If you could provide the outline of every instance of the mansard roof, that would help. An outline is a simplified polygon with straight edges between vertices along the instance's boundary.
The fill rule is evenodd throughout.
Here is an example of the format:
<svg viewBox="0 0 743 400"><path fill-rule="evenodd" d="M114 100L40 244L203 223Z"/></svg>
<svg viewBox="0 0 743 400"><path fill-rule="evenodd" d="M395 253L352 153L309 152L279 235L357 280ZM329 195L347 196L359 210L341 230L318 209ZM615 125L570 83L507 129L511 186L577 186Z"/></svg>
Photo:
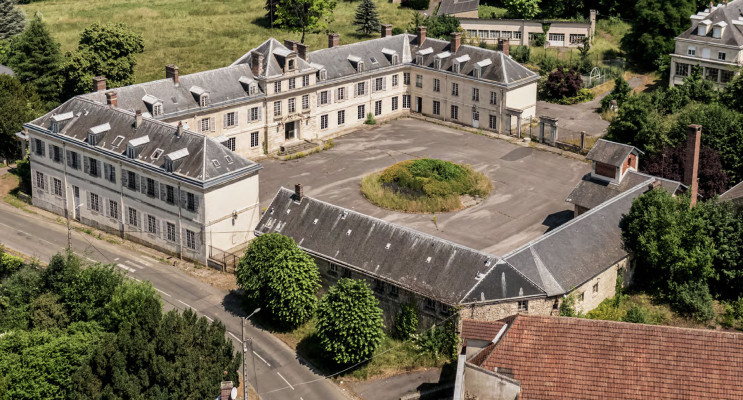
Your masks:
<svg viewBox="0 0 743 400"><path fill-rule="evenodd" d="M203 88L204 92L209 95L209 106L217 106L249 98L248 87L240 81L253 80L253 75L249 65L241 64L185 75L179 75L179 84L175 84L172 79L164 79L111 89L116 92L118 105L119 108L131 111L141 110L145 112L152 111L147 107L152 105L153 97L161 101L164 115L191 112L203 109L198 99L190 89L196 87ZM106 104L106 96L104 91L83 94L81 97L95 101L102 104ZM254 97L262 96L259 86Z"/></svg>
<svg viewBox="0 0 743 400"><path fill-rule="evenodd" d="M637 185L651 178L656 177L632 170L628 170L618 185L604 180L592 177L591 173L586 174L570 194L566 200L566 202L588 209L595 207L619 194L631 189ZM657 178L662 186L671 194L675 194L680 190L685 190L685 186L678 182L662 178Z"/></svg>
<svg viewBox="0 0 743 400"><path fill-rule="evenodd" d="M736 0L723 4L719 4L691 16L691 27L679 35L678 38L706 42L710 44L719 44L739 47L743 47L743 0ZM726 26L720 39L712 37L712 28L718 24ZM701 36L697 34L699 25L702 23L709 26L705 35Z"/></svg>
<svg viewBox="0 0 743 400"><path fill-rule="evenodd" d="M527 279L518 271L494 256L436 237L305 196L299 201L290 190L281 187L256 228L256 235L277 232L293 238L303 250L327 260L350 267L372 277L391 282L398 286L450 305L457 304L485 274L498 277L489 285L476 293L477 300L482 296L498 300L544 295L543 291Z"/></svg>
<svg viewBox="0 0 743 400"><path fill-rule="evenodd" d="M401 34L383 38L379 38L312 51L309 55L309 61L315 64L322 65L327 72L327 80L346 77L358 73L355 66L348 57L356 57L365 63L365 71L372 71L376 69L391 66L391 56L393 52L398 54L398 64L411 61L409 41L413 35ZM372 61L373 57L376 63Z"/></svg>
<svg viewBox="0 0 743 400"><path fill-rule="evenodd" d="M149 118L142 118L140 126L135 126L135 113L119 108L112 108L79 96L69 100L45 115L23 126L36 132L61 138L81 147L86 147L141 167L187 181L198 186L207 187L232 179L256 172L261 169L261 165L233 152L213 139L184 129L178 135L176 126ZM165 167L165 156L172 153L183 154L173 172L166 172ZM53 132L51 126L54 116L71 114L71 118L65 118L59 122L57 130ZM138 148L137 158L131 159L125 155L129 143ZM90 132L99 134L94 145L88 142ZM161 150L159 156L155 150Z"/></svg>
<svg viewBox="0 0 743 400"><path fill-rule="evenodd" d="M281 64L280 58L284 58L294 52L279 42L275 38L271 37L256 48L249 51L233 63L232 66L239 65L244 65L251 66L254 53L258 53L263 55L262 74L259 76L268 78L280 76L284 74L284 70ZM315 68L306 61L297 56L297 70L301 72L305 72L313 71Z"/></svg>

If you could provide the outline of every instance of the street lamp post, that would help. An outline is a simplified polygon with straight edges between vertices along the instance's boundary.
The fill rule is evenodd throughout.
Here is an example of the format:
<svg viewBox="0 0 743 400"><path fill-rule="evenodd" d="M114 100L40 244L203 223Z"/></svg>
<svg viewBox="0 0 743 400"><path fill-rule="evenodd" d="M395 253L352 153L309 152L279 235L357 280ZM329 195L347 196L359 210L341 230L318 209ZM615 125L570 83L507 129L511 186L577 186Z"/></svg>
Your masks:
<svg viewBox="0 0 743 400"><path fill-rule="evenodd" d="M243 388L244 400L248 400L247 377L247 371L246 358L247 348L245 338L245 327L246 321L250 319L252 316L261 310L261 308L256 308L251 314L246 317L241 318L242 324L242 348L243 357L242 355L243 367Z"/></svg>
<svg viewBox="0 0 743 400"><path fill-rule="evenodd" d="M67 216L67 249L70 250L71 248L71 227L70 214L68 211ZM72 213L76 212L78 208L84 205L84 203L81 203L73 208Z"/></svg>

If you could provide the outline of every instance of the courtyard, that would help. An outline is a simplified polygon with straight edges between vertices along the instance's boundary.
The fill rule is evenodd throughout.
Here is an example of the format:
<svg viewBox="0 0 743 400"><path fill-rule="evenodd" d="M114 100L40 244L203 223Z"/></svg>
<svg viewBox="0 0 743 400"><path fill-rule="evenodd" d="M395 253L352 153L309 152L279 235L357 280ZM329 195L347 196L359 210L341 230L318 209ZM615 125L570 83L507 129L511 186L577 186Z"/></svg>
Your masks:
<svg viewBox="0 0 743 400"><path fill-rule="evenodd" d="M261 209L267 207L280 187L293 188L295 183L303 184L305 194L352 210L405 226L470 247L497 255L503 255L564 222L572 217L572 206L564 201L584 174L590 171L589 164L555 154L411 118L405 118L368 129L363 129L335 139L335 148L295 160L281 161L272 159L261 161L264 167L260 175ZM435 158L470 165L475 170L483 173L492 180L494 188L490 196L479 204L456 212L431 214L409 214L382 209L369 203L360 192L361 177L401 161L423 157Z"/></svg>

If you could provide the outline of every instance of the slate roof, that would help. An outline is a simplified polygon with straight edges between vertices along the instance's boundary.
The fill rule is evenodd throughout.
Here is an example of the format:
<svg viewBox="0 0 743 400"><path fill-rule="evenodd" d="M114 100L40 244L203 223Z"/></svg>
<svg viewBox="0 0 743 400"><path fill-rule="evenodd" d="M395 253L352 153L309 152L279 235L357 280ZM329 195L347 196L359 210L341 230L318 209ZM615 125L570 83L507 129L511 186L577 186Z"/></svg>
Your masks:
<svg viewBox="0 0 743 400"><path fill-rule="evenodd" d="M463 318L462 321L462 327L460 335L465 341L469 339L474 340L492 341L496 336L500 330L506 323L503 321L485 321Z"/></svg>
<svg viewBox="0 0 743 400"><path fill-rule="evenodd" d="M619 184L612 184L604 180L592 177L591 173L586 174L570 194L566 200L569 203L589 209L593 208L649 179L655 177L629 169ZM669 193L674 194L685 187L678 182L662 178L657 178L661 184Z"/></svg>
<svg viewBox="0 0 743 400"><path fill-rule="evenodd" d="M365 71L372 71L376 69L391 66L391 57L383 52L384 49L392 50L398 54L400 64L410 61L410 48L409 41L414 35L401 34L379 38L317 50L310 52L308 58L311 63L321 65L326 69L328 80L340 78L358 73L354 64L349 61L349 56L359 57L365 63ZM376 60L376 64L371 61L372 56Z"/></svg>
<svg viewBox="0 0 743 400"><path fill-rule="evenodd" d="M292 51L275 39L271 37L254 49L245 54L233 63L232 66L241 65L252 66L253 51L258 52L264 56L263 63L263 72L261 76L268 78L283 75L282 59ZM297 70L302 72L316 69L306 61L297 56Z"/></svg>
<svg viewBox="0 0 743 400"><path fill-rule="evenodd" d="M135 116L132 112L118 108L112 108L78 96L69 100L45 115L24 125L28 129L48 135L57 136L70 140L80 146L88 146L93 150L136 164L142 167L178 178L199 186L206 187L231 179L254 173L261 169L261 165L233 152L213 139L184 129L180 135L176 136L177 126L148 118L143 118L140 126L135 128ZM172 173L166 172L164 165L166 155L176 152L185 155ZM126 157L127 143L140 141L139 154L135 160ZM88 133L92 130L100 133L95 146L88 144ZM52 133L50 125L53 119L63 119L59 124L59 133ZM161 157L153 158L156 149L163 149Z"/></svg>
<svg viewBox="0 0 743 400"><path fill-rule="evenodd" d="M10 68L4 65L1 65L0 63L0 74L2 74L14 76L14 71Z"/></svg>
<svg viewBox="0 0 743 400"><path fill-rule="evenodd" d="M464 63L457 74L474 77L474 67L476 63L487 59L491 60L491 64L483 67L481 75L482 79L488 80L507 85L519 84L537 81L538 75L499 51L461 44L455 53L451 51L450 41L431 38L426 38L422 45L417 44L417 37L412 36L411 43L411 54L414 62L419 51L424 50L421 66L433 69L436 56L442 53L449 52L449 56L442 59L441 71L453 72L452 66L455 59L468 56L469 60Z"/></svg>
<svg viewBox="0 0 743 400"><path fill-rule="evenodd" d="M689 39L714 44L721 44L735 46L743 46L743 0L736 0L723 5L714 6L711 10L708 8L703 11L691 16L691 27L679 35L677 38ZM723 32L721 38L712 38L712 28L716 23L725 22L727 25ZM697 35L697 29L700 23L706 20L711 21L707 34L704 36Z"/></svg>
<svg viewBox="0 0 743 400"><path fill-rule="evenodd" d="M743 202L743 181L737 184L719 196L719 200L725 200L732 201L738 203Z"/></svg>
<svg viewBox="0 0 743 400"><path fill-rule="evenodd" d="M543 291L506 263L500 262L498 257L404 227L304 196L300 202L296 202L293 191L281 187L254 231L256 235L277 232L293 238L301 248L310 253L404 288L450 305L457 304L485 274L499 278L485 290L489 299L499 300L530 296L544 296Z"/></svg>
<svg viewBox="0 0 743 400"><path fill-rule="evenodd" d="M185 75L180 75L178 86L170 79L163 79L112 89L117 95L118 107L130 111L140 110L144 112L151 112L146 101L146 96L153 96L161 101L163 106L163 112L165 116L202 110L199 100L190 90L194 87L202 88L209 96L209 106L216 107L238 101L246 101L251 99L248 95L248 87L239 82L242 76L250 80L254 79L249 65L241 64ZM102 104L106 104L106 91L99 91L80 96ZM253 98L263 97L259 87Z"/></svg>
<svg viewBox="0 0 743 400"><path fill-rule="evenodd" d="M437 15L450 15L460 13L473 11L477 11L479 6L479 0L442 0L439 6Z"/></svg>
<svg viewBox="0 0 743 400"><path fill-rule="evenodd" d="M599 162L617 167L621 166L628 156L632 153L638 154L639 150L633 146L606 140L604 139L599 139L588 153L585 158L592 161Z"/></svg>
<svg viewBox="0 0 743 400"><path fill-rule="evenodd" d="M512 376L521 386L520 400L547 399L739 399L743 398L743 334L708 330L573 318L540 316L519 314L509 322L509 328L496 344L491 344L471 360L472 363L491 371Z"/></svg>

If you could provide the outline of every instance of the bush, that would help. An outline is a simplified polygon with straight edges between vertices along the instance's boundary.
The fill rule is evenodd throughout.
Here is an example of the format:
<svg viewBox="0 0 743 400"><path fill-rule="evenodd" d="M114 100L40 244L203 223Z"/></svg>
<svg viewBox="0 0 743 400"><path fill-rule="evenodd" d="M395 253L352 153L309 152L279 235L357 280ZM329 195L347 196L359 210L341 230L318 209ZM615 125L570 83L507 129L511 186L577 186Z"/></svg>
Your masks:
<svg viewBox="0 0 743 400"><path fill-rule="evenodd" d="M404 29L403 29L399 27L393 27L392 30L392 35L404 34L403 33L405 32Z"/></svg>
<svg viewBox="0 0 743 400"><path fill-rule="evenodd" d="M530 48L527 46L523 46L519 45L514 47L510 52L511 55L514 60L520 63L525 63L529 62L530 58Z"/></svg>
<svg viewBox="0 0 743 400"><path fill-rule="evenodd" d="M648 323L648 313L646 309L640 306L633 304L627 311L625 315L621 319L623 322L640 323L644 324Z"/></svg>
<svg viewBox="0 0 743 400"><path fill-rule="evenodd" d="M701 322L707 322L715 316L713 305L713 300L706 282L702 281L690 281L679 285L671 297L672 305L678 312L692 317Z"/></svg>
<svg viewBox="0 0 743 400"><path fill-rule="evenodd" d="M615 321L622 321L624 316L623 311L619 307L615 299L614 298L610 299L607 299L603 301L595 308L587 313L586 317L590 319L604 320Z"/></svg>
<svg viewBox="0 0 743 400"><path fill-rule="evenodd" d="M531 45L535 47L543 47L546 41L546 35L543 33L539 34L535 34L531 42Z"/></svg>
<svg viewBox="0 0 743 400"><path fill-rule="evenodd" d="M735 326L736 318L736 312L732 305L728 304L724 304L724 310L725 310L723 314L719 316L718 321L720 325L726 328L731 328Z"/></svg>
<svg viewBox="0 0 743 400"><path fill-rule="evenodd" d="M443 326L437 327L435 326L427 330L416 338L416 346L423 352L431 354L436 358L443 357L449 359L453 357L456 353L458 342L458 337L454 329L454 324L450 321Z"/></svg>
<svg viewBox="0 0 743 400"><path fill-rule="evenodd" d="M614 88L610 94L604 97L601 101L601 111L605 111L609 109L612 100L616 100L618 108L619 106L620 108L630 95L632 89L620 74L614 81L615 85Z"/></svg>
<svg viewBox="0 0 743 400"><path fill-rule="evenodd" d="M23 259L19 258L7 253L2 252L2 248L0 248L0 280L1 280L11 275L21 269L23 265Z"/></svg>
<svg viewBox="0 0 743 400"><path fill-rule="evenodd" d="M372 113L370 111L368 114L367 112L367 117L365 121L365 124L370 125L375 125L376 123L376 121Z"/></svg>
<svg viewBox="0 0 743 400"><path fill-rule="evenodd" d="M569 317L576 317L580 314L575 310L576 297L575 293L571 293L565 297L560 305L560 316Z"/></svg>
<svg viewBox="0 0 743 400"><path fill-rule="evenodd" d="M547 94L554 99L560 99L577 96L582 86L582 79L579 73L574 68L566 71L560 66L556 70L550 73L546 83Z"/></svg>
<svg viewBox="0 0 743 400"><path fill-rule="evenodd" d="M418 328L418 312L416 306L409 304L403 304L396 318L394 330L395 337L401 340L406 340L416 333Z"/></svg>

